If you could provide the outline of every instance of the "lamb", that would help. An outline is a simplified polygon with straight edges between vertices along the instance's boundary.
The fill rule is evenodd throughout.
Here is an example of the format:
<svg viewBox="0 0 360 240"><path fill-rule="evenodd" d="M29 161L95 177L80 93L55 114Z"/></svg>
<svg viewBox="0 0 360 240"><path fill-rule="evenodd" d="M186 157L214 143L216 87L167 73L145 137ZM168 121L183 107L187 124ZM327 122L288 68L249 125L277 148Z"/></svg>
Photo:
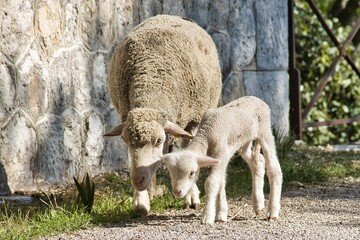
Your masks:
<svg viewBox="0 0 360 240"><path fill-rule="evenodd" d="M115 50L109 65L109 89L112 102L121 117L122 123L103 135L108 136L121 136L127 145L131 164L130 174L135 191L134 198L134 208L146 216L150 210L150 204L156 179L156 171L160 163L160 156L168 151L168 146L174 143L176 137L183 137L183 147L192 138L204 112L209 108L218 107L221 89L221 74L217 51L214 43L206 31L193 22L176 16L160 15L148 19L133 29L119 46ZM198 187L194 185L185 199L185 206L199 206L200 202Z"/></svg>
<svg viewBox="0 0 360 240"><path fill-rule="evenodd" d="M209 109L204 115L200 123L199 128L194 138L187 147L178 152L166 154L160 158L164 161L169 171L174 194L177 198L184 196L196 181L197 176L201 167L212 166L211 172L205 181L206 203L201 219L201 223L206 224L213 224L215 220L222 221L227 221L228 209L225 190L226 170L228 164L231 157L238 151L242 157L249 165L252 175L252 195L253 209L258 216L264 207L264 196L263 189L265 169L266 164L268 178L270 183L270 194L267 212L267 217L270 221L279 218L282 181L282 173L276 153L274 137L272 133L270 117L270 109L267 104L258 98L251 96L246 96L233 101L222 107L215 109ZM261 146L264 156L259 152ZM253 148L253 141L255 144Z"/></svg>

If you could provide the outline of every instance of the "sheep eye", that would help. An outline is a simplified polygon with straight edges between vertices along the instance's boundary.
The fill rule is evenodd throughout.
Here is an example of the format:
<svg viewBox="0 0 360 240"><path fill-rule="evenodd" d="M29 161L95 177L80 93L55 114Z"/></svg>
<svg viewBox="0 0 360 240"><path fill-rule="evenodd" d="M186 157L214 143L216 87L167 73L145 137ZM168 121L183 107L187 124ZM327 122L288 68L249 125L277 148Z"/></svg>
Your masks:
<svg viewBox="0 0 360 240"><path fill-rule="evenodd" d="M157 142L156 140L155 146L159 146L162 142L162 139L160 137L158 140L157 138Z"/></svg>
<svg viewBox="0 0 360 240"><path fill-rule="evenodd" d="M195 171L191 171L190 176L191 177L193 177L195 173Z"/></svg>

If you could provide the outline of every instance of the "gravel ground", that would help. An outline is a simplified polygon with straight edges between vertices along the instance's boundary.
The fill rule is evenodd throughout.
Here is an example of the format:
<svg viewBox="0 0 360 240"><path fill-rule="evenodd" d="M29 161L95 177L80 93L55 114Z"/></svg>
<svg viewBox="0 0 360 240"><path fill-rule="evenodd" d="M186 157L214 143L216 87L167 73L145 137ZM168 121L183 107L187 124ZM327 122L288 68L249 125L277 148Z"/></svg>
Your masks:
<svg viewBox="0 0 360 240"><path fill-rule="evenodd" d="M328 186L296 187L292 190L283 192L281 217L277 222L269 222L265 220L265 215L255 219L252 210L251 201L249 197L229 201L229 221L225 223L218 222L211 226L200 224L201 211L191 210L180 210L157 214L151 214L145 218L136 220L132 222L121 223L85 229L68 234L62 234L55 237L48 237L42 239L188 239L287 239L322 239L326 240L335 239L360 239L360 179L339 183Z"/></svg>

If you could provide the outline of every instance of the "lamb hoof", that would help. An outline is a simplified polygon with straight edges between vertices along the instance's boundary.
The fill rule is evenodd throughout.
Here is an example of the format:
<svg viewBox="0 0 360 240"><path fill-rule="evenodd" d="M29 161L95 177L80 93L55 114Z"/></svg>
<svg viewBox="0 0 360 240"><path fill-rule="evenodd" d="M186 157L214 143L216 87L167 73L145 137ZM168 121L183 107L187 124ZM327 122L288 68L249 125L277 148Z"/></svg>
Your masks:
<svg viewBox="0 0 360 240"><path fill-rule="evenodd" d="M208 225L214 225L214 221L212 221L204 219L204 221L202 218L201 223L201 224Z"/></svg>
<svg viewBox="0 0 360 240"><path fill-rule="evenodd" d="M262 213L263 212L262 209L257 209L259 210L255 210L256 217L260 216Z"/></svg>
<svg viewBox="0 0 360 240"><path fill-rule="evenodd" d="M190 209L190 204L186 203L184 203L183 208L184 209Z"/></svg>
<svg viewBox="0 0 360 240"><path fill-rule="evenodd" d="M278 220L278 217L269 217L266 219L270 222L274 222Z"/></svg>
<svg viewBox="0 0 360 240"><path fill-rule="evenodd" d="M215 215L214 217L210 217L210 216L205 215L203 216L202 216L201 220L201 224L208 225L213 225L215 221Z"/></svg>
<svg viewBox="0 0 360 240"><path fill-rule="evenodd" d="M227 217L222 217L224 216L220 217L216 217L216 221L223 222L227 222Z"/></svg>
<svg viewBox="0 0 360 240"><path fill-rule="evenodd" d="M273 222L279 219L279 212L277 211L269 211L267 214L267 220L271 222Z"/></svg>
<svg viewBox="0 0 360 240"><path fill-rule="evenodd" d="M201 206L200 203L195 203L191 205L191 208L197 210L199 210Z"/></svg>

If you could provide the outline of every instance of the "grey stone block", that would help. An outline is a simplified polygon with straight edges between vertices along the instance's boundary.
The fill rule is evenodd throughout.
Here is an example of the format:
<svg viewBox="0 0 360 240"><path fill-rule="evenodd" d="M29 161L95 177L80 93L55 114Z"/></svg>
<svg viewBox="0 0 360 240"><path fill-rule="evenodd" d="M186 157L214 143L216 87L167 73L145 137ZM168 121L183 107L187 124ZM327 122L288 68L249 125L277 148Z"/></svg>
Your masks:
<svg viewBox="0 0 360 240"><path fill-rule="evenodd" d="M38 149L37 137L36 136L35 129L31 126L32 124L23 110L19 109L14 112L3 127L0 137L0 171L5 170L6 175L2 177L6 182L2 182L1 185L8 186L11 192L18 191L29 191L37 189L33 185L34 169L34 162L36 158L36 154Z"/></svg>
<svg viewBox="0 0 360 240"><path fill-rule="evenodd" d="M225 81L223 85L222 94L222 101L223 105L224 105L238 98L246 95L245 91L245 87L244 83L243 74L242 72L231 72L228 77Z"/></svg>
<svg viewBox="0 0 360 240"><path fill-rule="evenodd" d="M1 49L0 54L4 54L7 58L12 60L13 63L16 63L22 56L22 55L31 44L34 39L34 35L35 31L33 25L34 13L33 4L29 1L21 2L23 1L2 0L0 3L0 36L1 34L0 43Z"/></svg>
<svg viewBox="0 0 360 240"><path fill-rule="evenodd" d="M134 16L133 14L134 20L134 25L136 25L148 18L156 15L161 14L161 10L162 6L161 7L161 2L156 0L133 0L134 12Z"/></svg>
<svg viewBox="0 0 360 240"><path fill-rule="evenodd" d="M109 58L107 53L103 53L97 52L99 53L94 54L90 57L92 61L88 64L91 66L91 86L90 84L91 89L91 93L90 97L92 106L104 111L109 108L109 104L110 98L108 92L108 66Z"/></svg>
<svg viewBox="0 0 360 240"><path fill-rule="evenodd" d="M287 0L274 0L270 1L266 0L256 0L257 26L257 64L258 70L287 70L288 66L288 15Z"/></svg>
<svg viewBox="0 0 360 240"><path fill-rule="evenodd" d="M34 41L29 47L26 52L24 52L22 57L15 66L17 70L16 75L13 79L16 83L15 95L15 99L17 106L24 110L35 122L46 110L48 102L47 87L48 73L49 67L47 58L45 52L42 51L42 48L38 42L39 41Z"/></svg>
<svg viewBox="0 0 360 240"><path fill-rule="evenodd" d="M277 129L285 133L288 133L289 127L289 85L288 74L286 71L270 72L264 72L244 71L244 81L245 85L246 95L256 96L262 99L270 106L272 113L272 125Z"/></svg>
<svg viewBox="0 0 360 240"><path fill-rule="evenodd" d="M14 109L15 91L14 70L13 66L3 63L5 64L0 64L0 122L5 121L8 114Z"/></svg>
<svg viewBox="0 0 360 240"><path fill-rule="evenodd" d="M96 49L97 45L95 45L97 36L97 23L98 13L97 11L98 9L95 1L79 1L77 6L78 12L77 26L78 32L80 39L85 46L89 49L91 50Z"/></svg>
<svg viewBox="0 0 360 240"><path fill-rule="evenodd" d="M63 145L63 152L61 157L63 160L58 163L64 165L64 176L66 182L72 181L72 177L76 176L83 175L86 169L86 159L83 155L83 140L86 130L84 126L83 121L84 116L77 111L74 107L69 107L61 114L62 120L63 140L61 144Z"/></svg>
<svg viewBox="0 0 360 240"><path fill-rule="evenodd" d="M102 117L99 113L93 111L86 114L85 121L85 133L86 135L84 145L86 163L87 163L89 171L90 171L94 174L100 173L103 167L103 162L104 142L104 136L103 138L104 129Z"/></svg>
<svg viewBox="0 0 360 240"><path fill-rule="evenodd" d="M199 25L205 29L208 25L208 18L209 14L208 10L209 6L209 1L205 0L190 0L185 4L187 15L188 17L193 20Z"/></svg>
<svg viewBox="0 0 360 240"><path fill-rule="evenodd" d="M254 1L245 1L236 0L232 5L230 12L229 23L228 28L229 34L231 38L231 47L232 51L231 58L231 66L233 70L238 71L242 70L254 60L256 48L256 26L253 3Z"/></svg>
<svg viewBox="0 0 360 240"><path fill-rule="evenodd" d="M221 70L223 76L227 76L229 72L231 67L230 64L230 57L232 49L231 48L231 40L229 35L224 31L220 32L212 28L211 27L208 31L212 38L215 43L217 50L219 58Z"/></svg>
<svg viewBox="0 0 360 240"><path fill-rule="evenodd" d="M230 1L226 0L219 0L215 1L209 1L209 11L208 24L212 27L219 29L224 30L227 28L227 23L229 16Z"/></svg>
<svg viewBox="0 0 360 240"><path fill-rule="evenodd" d="M162 13L172 15L182 16L185 17L186 15L185 10L185 6L183 5L183 1L173 0L166 0L168 1L163 1L162 12Z"/></svg>
<svg viewBox="0 0 360 240"><path fill-rule="evenodd" d="M63 31L62 22L63 24L63 15L61 6L59 2L39 2L36 7L35 12L35 22L36 36L43 49L48 53L52 53L56 47L58 47L62 39Z"/></svg>
<svg viewBox="0 0 360 240"><path fill-rule="evenodd" d="M43 116L36 124L37 132L38 146L39 150L34 163L34 181L41 186L45 186L48 184L53 184L66 183L67 179L67 174L69 162L64 157L64 128L62 118L59 116L49 114Z"/></svg>

